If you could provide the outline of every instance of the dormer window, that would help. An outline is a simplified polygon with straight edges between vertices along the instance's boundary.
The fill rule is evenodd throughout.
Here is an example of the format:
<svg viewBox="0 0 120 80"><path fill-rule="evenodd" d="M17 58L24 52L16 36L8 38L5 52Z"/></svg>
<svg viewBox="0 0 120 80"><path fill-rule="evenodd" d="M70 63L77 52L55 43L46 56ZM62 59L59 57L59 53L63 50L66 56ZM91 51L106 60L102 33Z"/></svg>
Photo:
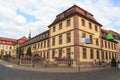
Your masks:
<svg viewBox="0 0 120 80"><path fill-rule="evenodd" d="M55 32L55 27L57 26L53 26L53 32Z"/></svg>
<svg viewBox="0 0 120 80"><path fill-rule="evenodd" d="M64 13L60 15L60 19L64 18Z"/></svg>
<svg viewBox="0 0 120 80"><path fill-rule="evenodd" d="M0 41L4 44L7 42L5 41Z"/></svg>
<svg viewBox="0 0 120 80"><path fill-rule="evenodd" d="M89 17L89 15L87 11L84 12L85 16Z"/></svg>

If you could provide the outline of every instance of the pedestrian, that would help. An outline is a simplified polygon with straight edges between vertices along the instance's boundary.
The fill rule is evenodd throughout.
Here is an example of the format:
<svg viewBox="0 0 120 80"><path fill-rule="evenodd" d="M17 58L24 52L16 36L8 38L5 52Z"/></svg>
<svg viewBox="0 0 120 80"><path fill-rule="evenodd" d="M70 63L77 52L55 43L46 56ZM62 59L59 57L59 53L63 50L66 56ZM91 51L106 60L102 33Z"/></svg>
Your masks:
<svg viewBox="0 0 120 80"><path fill-rule="evenodd" d="M94 60L92 64L94 70L95 67L96 61L97 60Z"/></svg>
<svg viewBox="0 0 120 80"><path fill-rule="evenodd" d="M118 69L120 69L120 62L118 60Z"/></svg>

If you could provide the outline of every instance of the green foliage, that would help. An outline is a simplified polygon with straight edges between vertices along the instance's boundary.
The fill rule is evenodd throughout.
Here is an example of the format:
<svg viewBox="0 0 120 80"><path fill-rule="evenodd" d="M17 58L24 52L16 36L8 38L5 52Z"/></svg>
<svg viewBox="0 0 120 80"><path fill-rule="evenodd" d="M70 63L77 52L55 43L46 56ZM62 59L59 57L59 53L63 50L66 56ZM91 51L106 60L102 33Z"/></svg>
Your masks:
<svg viewBox="0 0 120 80"><path fill-rule="evenodd" d="M18 48L17 51L17 57L20 58L20 57L23 52L21 48Z"/></svg>
<svg viewBox="0 0 120 80"><path fill-rule="evenodd" d="M27 50L26 56L27 55L28 56L32 56L31 48L30 46Z"/></svg>
<svg viewBox="0 0 120 80"><path fill-rule="evenodd" d="M38 57L39 55L38 54L34 54L34 57Z"/></svg>
<svg viewBox="0 0 120 80"><path fill-rule="evenodd" d="M10 54L6 54L5 56L4 54L4 60L9 61L9 58L11 58L11 55Z"/></svg>
<svg viewBox="0 0 120 80"><path fill-rule="evenodd" d="M116 61L114 57L113 57L111 61L111 67L116 67Z"/></svg>

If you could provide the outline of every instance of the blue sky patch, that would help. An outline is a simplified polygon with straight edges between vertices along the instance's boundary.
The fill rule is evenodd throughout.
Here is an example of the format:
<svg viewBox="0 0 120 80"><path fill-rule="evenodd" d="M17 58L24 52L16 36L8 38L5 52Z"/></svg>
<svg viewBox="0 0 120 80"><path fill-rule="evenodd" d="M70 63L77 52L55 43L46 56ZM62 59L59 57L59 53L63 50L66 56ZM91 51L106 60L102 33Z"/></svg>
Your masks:
<svg viewBox="0 0 120 80"><path fill-rule="evenodd" d="M37 19L32 15L30 15L24 12L19 9L16 10L17 15L21 15L25 17L28 23L29 22L34 22L38 20L39 19Z"/></svg>

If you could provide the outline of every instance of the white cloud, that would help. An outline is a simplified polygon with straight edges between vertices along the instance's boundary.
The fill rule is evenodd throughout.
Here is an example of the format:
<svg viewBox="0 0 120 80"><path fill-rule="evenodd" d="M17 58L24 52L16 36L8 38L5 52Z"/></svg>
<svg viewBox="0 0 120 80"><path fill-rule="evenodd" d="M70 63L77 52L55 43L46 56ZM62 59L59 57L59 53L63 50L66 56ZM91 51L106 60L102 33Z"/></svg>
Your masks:
<svg viewBox="0 0 120 80"><path fill-rule="evenodd" d="M36 35L48 29L47 26L52 23L52 21L56 18L54 17L60 13L73 5L73 3L74 3L86 10L93 14L97 21L101 23L103 26L103 28L108 28L119 32L120 28L120 21L120 16L118 11L120 10L120 6L113 6L110 1L110 0L75 0L40 0L0 0L0 34L4 34L2 35L0 35L1 36L7 35L13 38L18 38L25 35L26 36L28 36L30 29L32 33L32 36ZM17 9L19 9L23 12L30 15L34 16L34 17L39 20L32 22L27 22L25 17L22 15L17 15L16 12ZM119 27L116 27L116 29L114 29L114 26L118 26L119 26ZM115 21L115 22L112 21L116 20Z"/></svg>

